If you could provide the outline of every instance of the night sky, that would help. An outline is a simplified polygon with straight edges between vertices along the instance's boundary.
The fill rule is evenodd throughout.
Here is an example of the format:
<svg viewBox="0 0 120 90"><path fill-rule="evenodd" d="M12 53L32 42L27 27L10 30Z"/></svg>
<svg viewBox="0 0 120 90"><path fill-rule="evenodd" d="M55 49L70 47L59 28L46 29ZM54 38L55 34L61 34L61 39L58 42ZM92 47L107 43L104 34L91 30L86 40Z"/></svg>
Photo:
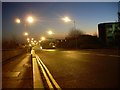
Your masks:
<svg viewBox="0 0 120 90"><path fill-rule="evenodd" d="M118 3L116 2L83 2L59 2L17 2L3 2L2 5L2 26L3 38L9 38L14 36L15 37L20 39L24 39L25 37L23 34L25 31L29 33L31 37L37 38L37 39L41 37L41 36L45 36L48 37L47 32L48 30L52 30L54 33L53 37L59 38L63 38L67 35L69 31L73 26L74 24L71 22L66 23L61 20L62 17L68 16L70 19L75 20L76 24L76 28L80 29L81 30L85 33L88 33L93 34L97 33L97 27L99 23L106 22L116 22L118 19L117 13L118 11ZM33 16L34 20L34 23L30 24L29 24L25 22L26 17L30 15ZM21 19L21 23L19 24L15 23L15 18L19 18ZM25 29L25 24L26 24L26 28Z"/></svg>

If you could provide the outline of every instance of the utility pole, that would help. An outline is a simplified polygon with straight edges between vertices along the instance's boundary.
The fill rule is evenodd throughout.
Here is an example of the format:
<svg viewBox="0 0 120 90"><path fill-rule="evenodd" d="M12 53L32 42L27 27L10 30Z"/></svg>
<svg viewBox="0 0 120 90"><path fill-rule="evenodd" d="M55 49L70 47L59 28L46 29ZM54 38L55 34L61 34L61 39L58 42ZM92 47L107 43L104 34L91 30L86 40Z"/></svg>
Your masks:
<svg viewBox="0 0 120 90"><path fill-rule="evenodd" d="M118 22L120 22L120 0L118 3Z"/></svg>
<svg viewBox="0 0 120 90"><path fill-rule="evenodd" d="M74 30L76 30L76 24L75 20L73 21L74 25ZM77 50L77 37L75 37L75 44Z"/></svg>
<svg viewBox="0 0 120 90"><path fill-rule="evenodd" d="M118 12L118 22L120 22L120 12Z"/></svg>

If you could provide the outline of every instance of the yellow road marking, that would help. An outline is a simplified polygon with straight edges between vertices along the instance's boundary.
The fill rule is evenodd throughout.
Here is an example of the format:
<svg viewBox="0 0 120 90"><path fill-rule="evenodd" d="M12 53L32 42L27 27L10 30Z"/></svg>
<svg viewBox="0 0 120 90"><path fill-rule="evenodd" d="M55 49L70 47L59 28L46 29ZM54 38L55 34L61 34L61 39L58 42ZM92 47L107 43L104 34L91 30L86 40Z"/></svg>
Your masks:
<svg viewBox="0 0 120 90"><path fill-rule="evenodd" d="M34 83L33 87L36 88L44 88L42 80L40 74L36 60L36 58L32 58L33 68L33 85Z"/></svg>
<svg viewBox="0 0 120 90"><path fill-rule="evenodd" d="M40 66L41 69L46 80L49 87L49 88L53 88L53 87L50 81L43 68L39 61L37 61Z"/></svg>
<svg viewBox="0 0 120 90"><path fill-rule="evenodd" d="M51 74L47 68L41 60L37 54L36 57L38 59L45 69L51 80L55 86L58 90L61 90L60 86L59 86Z"/></svg>

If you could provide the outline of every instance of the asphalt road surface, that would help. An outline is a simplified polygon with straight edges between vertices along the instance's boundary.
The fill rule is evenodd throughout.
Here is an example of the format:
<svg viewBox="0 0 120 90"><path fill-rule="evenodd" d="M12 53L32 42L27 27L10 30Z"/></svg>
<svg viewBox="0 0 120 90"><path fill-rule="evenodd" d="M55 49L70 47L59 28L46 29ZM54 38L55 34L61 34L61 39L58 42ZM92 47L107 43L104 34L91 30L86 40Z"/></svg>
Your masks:
<svg viewBox="0 0 120 90"><path fill-rule="evenodd" d="M66 50L68 51L63 50L47 49L45 51L45 49L42 51L37 50L36 52L47 67L61 88L115 88L119 87L120 80L119 76L120 64L120 57L117 53L117 51L103 50L81 50L77 51L73 50Z"/></svg>

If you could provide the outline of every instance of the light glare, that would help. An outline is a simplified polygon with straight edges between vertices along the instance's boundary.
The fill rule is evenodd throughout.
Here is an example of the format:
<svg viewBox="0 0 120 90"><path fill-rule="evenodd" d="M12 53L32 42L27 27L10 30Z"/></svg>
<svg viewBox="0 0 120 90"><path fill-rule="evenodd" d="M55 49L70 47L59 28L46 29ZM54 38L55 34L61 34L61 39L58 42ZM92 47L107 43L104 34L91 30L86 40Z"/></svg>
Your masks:
<svg viewBox="0 0 120 90"><path fill-rule="evenodd" d="M33 23L33 17L29 16L27 19L27 20L29 23Z"/></svg>
<svg viewBox="0 0 120 90"><path fill-rule="evenodd" d="M45 37L41 37L42 40L45 40Z"/></svg>
<svg viewBox="0 0 120 90"><path fill-rule="evenodd" d="M15 21L16 23L20 23L21 22L19 18L18 17Z"/></svg>
<svg viewBox="0 0 120 90"><path fill-rule="evenodd" d="M28 36L28 33L26 32L23 34L26 36Z"/></svg>
<svg viewBox="0 0 120 90"><path fill-rule="evenodd" d="M54 33L52 31L48 31L48 34L51 35Z"/></svg>
<svg viewBox="0 0 120 90"><path fill-rule="evenodd" d="M27 38L27 42L28 41L31 39Z"/></svg>
<svg viewBox="0 0 120 90"><path fill-rule="evenodd" d="M68 17L65 17L61 19L66 22L68 22L72 20Z"/></svg>

